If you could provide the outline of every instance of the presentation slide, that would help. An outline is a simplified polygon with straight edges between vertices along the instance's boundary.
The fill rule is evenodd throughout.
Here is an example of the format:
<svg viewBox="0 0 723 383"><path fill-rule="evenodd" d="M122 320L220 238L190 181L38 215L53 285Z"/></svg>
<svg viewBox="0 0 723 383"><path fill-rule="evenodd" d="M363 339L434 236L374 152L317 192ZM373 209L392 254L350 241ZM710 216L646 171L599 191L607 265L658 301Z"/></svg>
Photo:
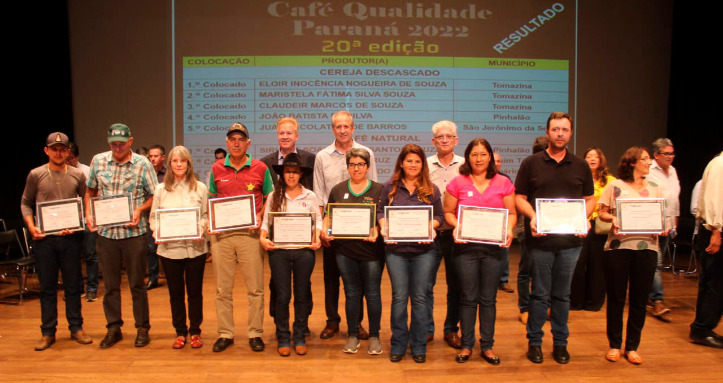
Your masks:
<svg viewBox="0 0 723 383"><path fill-rule="evenodd" d="M258 159L278 149L274 123L281 117L294 116L300 123L297 147L316 153L332 143L331 116L338 110L349 110L355 119L355 140L373 150L377 159L380 182L389 178L400 149L409 142L420 145L428 155L435 154L430 127L439 120L452 120L457 124L460 143L456 152L461 155L471 138L485 137L504 160L501 171L514 178L520 161L530 154L533 140L544 133L546 119L552 111L574 111L576 10L574 1L545 2L535 1L419 1L412 2L344 1L321 2L259 1L252 2L222 1L203 3L176 0L174 4L176 83L176 131L191 151L199 174L205 180L213 162L213 150L225 147L225 133L232 122L241 122L249 128L251 143L249 154Z"/></svg>

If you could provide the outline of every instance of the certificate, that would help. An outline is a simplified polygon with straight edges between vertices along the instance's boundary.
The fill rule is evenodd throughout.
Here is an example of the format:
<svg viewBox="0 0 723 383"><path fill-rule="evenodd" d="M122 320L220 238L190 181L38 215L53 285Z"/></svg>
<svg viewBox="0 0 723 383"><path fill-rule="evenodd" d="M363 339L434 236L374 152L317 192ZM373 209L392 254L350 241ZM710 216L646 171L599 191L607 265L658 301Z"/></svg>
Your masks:
<svg viewBox="0 0 723 383"><path fill-rule="evenodd" d="M256 226L255 196L251 194L248 194L231 197L208 199L209 225L210 232L220 232L247 228Z"/></svg>
<svg viewBox="0 0 723 383"><path fill-rule="evenodd" d="M157 242L163 242L176 240L199 239L202 237L202 233L200 224L200 207L192 207L190 208L160 209L155 210L156 218L155 238Z"/></svg>
<svg viewBox="0 0 723 383"><path fill-rule="evenodd" d="M327 205L330 225L328 229L328 234L336 238L347 239L360 239L367 238L371 233L371 229L375 226L376 214L376 204L340 203L331 203Z"/></svg>
<svg viewBox="0 0 723 383"><path fill-rule="evenodd" d="M67 229L71 231L80 231L84 230L83 219L83 206L81 197L74 198L36 203L37 226L43 234L50 234L62 231Z"/></svg>
<svg viewBox="0 0 723 383"><path fill-rule="evenodd" d="M316 227L315 223L316 213L312 212L300 212L296 213L276 212L268 212L269 222L269 232L270 240L278 247L298 247L311 246L313 242Z"/></svg>
<svg viewBox="0 0 723 383"><path fill-rule="evenodd" d="M130 194L119 194L90 198L91 212L96 226L101 227L122 226L132 222L132 206Z"/></svg>
<svg viewBox="0 0 723 383"><path fill-rule="evenodd" d="M508 209L490 208L461 205L458 208L457 240L463 241L487 244L504 245L506 242Z"/></svg>
<svg viewBox="0 0 723 383"><path fill-rule="evenodd" d="M385 206L385 213L387 229L387 235L384 241L402 242L433 241L433 206Z"/></svg>
<svg viewBox="0 0 723 383"><path fill-rule="evenodd" d="M640 199L616 199L616 209L619 228L618 232L626 234L658 234L665 231L665 198L642 198Z"/></svg>
<svg viewBox="0 0 723 383"><path fill-rule="evenodd" d="M544 199L538 198L536 201L537 233L558 234L587 234L587 226L586 207L584 199Z"/></svg>

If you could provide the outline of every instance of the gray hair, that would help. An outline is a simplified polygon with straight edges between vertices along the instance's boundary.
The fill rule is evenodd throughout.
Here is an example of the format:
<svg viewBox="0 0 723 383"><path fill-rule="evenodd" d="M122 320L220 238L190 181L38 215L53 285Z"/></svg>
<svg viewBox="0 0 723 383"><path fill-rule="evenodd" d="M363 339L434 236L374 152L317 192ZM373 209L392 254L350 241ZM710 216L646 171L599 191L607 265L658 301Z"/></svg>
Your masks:
<svg viewBox="0 0 723 383"><path fill-rule="evenodd" d="M347 166L348 166L351 158L354 157L358 157L363 159L367 164L368 165L370 165L370 156L369 152L365 149L361 148L352 148L348 150L347 150L345 155L346 161Z"/></svg>
<svg viewBox="0 0 723 383"><path fill-rule="evenodd" d="M433 136L436 136L439 129L446 128L450 128L455 136L457 135L457 127L455 123L451 121L447 120L443 120L436 123L432 126L432 132Z"/></svg>
<svg viewBox="0 0 723 383"><path fill-rule="evenodd" d="M670 139L666 138L657 138L652 144L653 153L660 153L661 149L668 146L674 146L672 141Z"/></svg>

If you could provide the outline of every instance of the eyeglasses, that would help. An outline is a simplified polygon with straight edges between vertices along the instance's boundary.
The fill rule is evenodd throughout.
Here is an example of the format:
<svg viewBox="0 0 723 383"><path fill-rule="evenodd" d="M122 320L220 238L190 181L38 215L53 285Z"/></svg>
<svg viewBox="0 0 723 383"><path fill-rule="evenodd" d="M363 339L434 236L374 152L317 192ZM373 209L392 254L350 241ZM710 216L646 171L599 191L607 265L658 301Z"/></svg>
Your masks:
<svg viewBox="0 0 723 383"><path fill-rule="evenodd" d="M439 141L445 140L450 141L448 140L452 140L457 137L453 135L439 135L432 138Z"/></svg>
<svg viewBox="0 0 723 383"><path fill-rule="evenodd" d="M659 152L659 154L666 156L674 156L677 154L674 152Z"/></svg>
<svg viewBox="0 0 723 383"><path fill-rule="evenodd" d="M361 162L359 163L350 163L349 162L348 167L352 169L361 168L365 167L368 164L365 162Z"/></svg>

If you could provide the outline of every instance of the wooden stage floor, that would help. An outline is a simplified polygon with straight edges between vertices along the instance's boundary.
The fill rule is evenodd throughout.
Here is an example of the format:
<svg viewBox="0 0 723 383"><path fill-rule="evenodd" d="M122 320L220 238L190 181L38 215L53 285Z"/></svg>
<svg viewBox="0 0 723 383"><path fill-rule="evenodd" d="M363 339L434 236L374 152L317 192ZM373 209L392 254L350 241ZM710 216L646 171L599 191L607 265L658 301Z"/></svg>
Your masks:
<svg viewBox="0 0 723 383"><path fill-rule="evenodd" d="M84 330L95 339L93 344L84 346L70 340L64 315L60 317L56 344L46 351L37 352L32 349L39 338L40 313L38 297L30 298L20 306L0 305L0 382L77 382L94 381L129 382L166 381L219 382L223 381L294 382L452 382L474 381L519 382L621 381L634 382L687 381L723 381L723 351L692 344L688 339L689 326L694 316L697 279L674 276L669 272L663 273L667 304L672 310L670 324L648 316L639 351L645 362L636 367L624 360L612 364L604 359L607 348L604 307L601 312L571 312L569 324L571 363L559 366L551 357L552 346L548 322L543 347L545 362L537 366L526 359L525 327L518 322L517 295L500 291L498 295L495 351L502 361L499 366L488 365L480 358L478 344L470 362L460 365L453 360L457 352L442 341L446 294L443 263L440 269L435 292L435 317L437 328L434 341L429 344L426 364L415 364L409 355L399 363L390 363L389 356L391 286L386 271L382 283L382 341L384 353L378 356L367 355L365 340L357 354L344 354L341 350L345 342L346 325L342 324L342 334L324 341L318 336L325 323L322 266L321 256L317 256L312 285L315 306L310 321L312 334L308 341L308 355L283 358L276 353L275 327L266 310L263 338L267 345L265 352L252 352L247 344L245 287L241 273L237 272L234 304L237 342L223 353L213 353L211 349L216 337L213 266L208 265L204 285L204 348L174 350L170 347L175 337L171 324L167 290L166 286L149 291L151 311L151 344L144 348L135 348L130 294L124 281L122 293L124 318L126 322L123 340L112 348L101 351L98 345L106 331L101 299L92 303L83 302ZM513 247L511 254L511 281L516 281L519 248ZM63 314L62 295L59 291L59 312ZM344 319L342 291L340 302L341 314ZM7 291L11 286L2 283L0 290ZM265 266L266 282L269 277L269 268ZM31 287L37 287L37 280L32 280Z"/></svg>

